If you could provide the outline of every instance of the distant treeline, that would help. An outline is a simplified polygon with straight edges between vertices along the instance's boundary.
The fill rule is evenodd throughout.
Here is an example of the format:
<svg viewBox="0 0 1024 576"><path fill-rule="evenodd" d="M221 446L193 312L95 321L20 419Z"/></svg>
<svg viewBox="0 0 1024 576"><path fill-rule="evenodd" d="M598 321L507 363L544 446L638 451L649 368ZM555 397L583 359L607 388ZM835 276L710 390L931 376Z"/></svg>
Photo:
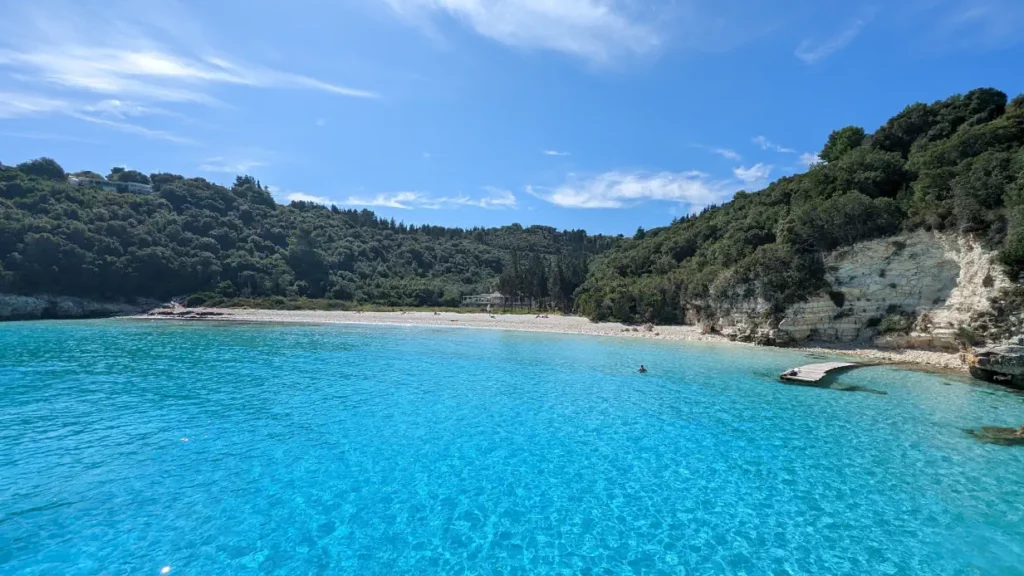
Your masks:
<svg viewBox="0 0 1024 576"><path fill-rule="evenodd" d="M758 193L740 192L729 202L659 229L643 231L596 260L579 295L579 308L591 318L680 323L686 315L711 318L735 300L757 296L771 304L773 314L808 296L828 290L822 253L856 242L918 229L952 232L976 236L989 248L997 251L1010 276L1019 279L1024 269L1024 95L1008 103L1006 94L994 89L980 89L936 103L911 105L871 134L854 125L832 132L820 154L821 162L804 174L783 178Z"/></svg>
<svg viewBox="0 0 1024 576"><path fill-rule="evenodd" d="M396 223L366 210L347 210L300 202L278 206L266 188L250 176L239 176L230 189L196 178L113 169L106 180L152 185L152 195L70 185L62 167L46 158L0 169L0 291L65 294L105 299L160 298L200 293L227 298L309 298L395 306L455 306L463 295L494 291L579 311L595 319L681 323L688 317L711 317L739 298L761 297L776 315L792 304L828 290L823 254L838 247L919 228L973 235L997 253L1013 279L1024 274L1024 96L1009 102L1004 92L982 88L937 103L911 105L871 134L854 125L833 132L819 155L822 161L803 174L782 178L758 193L738 192L730 202L625 239L540 226L461 229ZM1023 288L1011 300L1024 307ZM77 173L80 178L102 178L96 173Z"/></svg>
<svg viewBox="0 0 1024 576"><path fill-rule="evenodd" d="M152 194L125 193L114 186L72 186L62 166L44 157L12 167L0 165L0 292L46 293L119 300L142 297L162 299L199 293L213 293L226 298L304 297L398 306L458 306L463 295L491 292L499 287L509 295L571 310L575 291L585 279L589 259L613 246L620 239L540 226L460 229L435 226L412 226L379 217L370 210L351 210L300 202L278 206L266 187L250 176L239 176L231 188L173 174L142 174L134 170L112 169L106 181L152 185ZM73 174L81 179L103 179L98 173L84 172Z"/></svg>

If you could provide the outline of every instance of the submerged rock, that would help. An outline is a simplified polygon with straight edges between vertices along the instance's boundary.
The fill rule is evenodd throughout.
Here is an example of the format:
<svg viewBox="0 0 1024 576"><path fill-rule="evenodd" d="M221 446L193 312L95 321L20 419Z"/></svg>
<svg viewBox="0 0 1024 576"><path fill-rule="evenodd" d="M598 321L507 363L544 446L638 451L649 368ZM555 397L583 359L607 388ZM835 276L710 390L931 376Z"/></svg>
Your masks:
<svg viewBox="0 0 1024 576"><path fill-rule="evenodd" d="M1008 446L1024 446L1024 426L1019 428L1001 427L984 427L976 429L970 429L966 430L967 433L980 441L993 444Z"/></svg>
<svg viewBox="0 0 1024 576"><path fill-rule="evenodd" d="M978 348L966 357L970 373L974 377L985 381L1002 384L1016 388L1024 389L1024 346L1014 345Z"/></svg>

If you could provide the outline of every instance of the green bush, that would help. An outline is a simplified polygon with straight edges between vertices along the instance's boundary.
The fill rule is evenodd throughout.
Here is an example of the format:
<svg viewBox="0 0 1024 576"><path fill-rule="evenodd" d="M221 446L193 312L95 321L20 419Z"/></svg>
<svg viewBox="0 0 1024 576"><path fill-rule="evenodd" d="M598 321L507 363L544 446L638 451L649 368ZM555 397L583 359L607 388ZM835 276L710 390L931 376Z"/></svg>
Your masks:
<svg viewBox="0 0 1024 576"><path fill-rule="evenodd" d="M185 302L185 306L190 308L195 307L202 307L209 301L217 297L217 294L207 293L198 293L189 296Z"/></svg>
<svg viewBox="0 0 1024 576"><path fill-rule="evenodd" d="M878 326L878 332L881 334L892 334L894 333L907 334L912 330L916 318L912 315L903 313L889 313L881 320Z"/></svg>

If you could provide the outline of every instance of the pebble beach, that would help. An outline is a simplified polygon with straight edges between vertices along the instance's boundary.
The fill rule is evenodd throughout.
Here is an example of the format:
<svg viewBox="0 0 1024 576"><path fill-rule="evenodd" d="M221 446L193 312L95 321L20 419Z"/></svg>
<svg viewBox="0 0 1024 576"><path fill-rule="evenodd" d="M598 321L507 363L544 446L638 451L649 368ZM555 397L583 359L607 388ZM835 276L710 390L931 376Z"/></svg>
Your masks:
<svg viewBox="0 0 1024 576"><path fill-rule="evenodd" d="M400 325L526 331L692 342L714 342L740 346L754 346L746 343L734 342L720 335L702 333L696 326L655 326L649 330L617 323L596 323L582 317L554 315L542 316L519 314L494 314L415 311L399 312L368 312L304 310L296 311L253 309L228 309L198 308L188 311L206 316L191 319L252 322L327 324ZM830 343L809 343L796 349L809 353L837 354L874 362L895 363L950 370L966 371L966 366L959 354L939 351L886 349L865 346ZM150 315L135 317L181 320L182 316Z"/></svg>

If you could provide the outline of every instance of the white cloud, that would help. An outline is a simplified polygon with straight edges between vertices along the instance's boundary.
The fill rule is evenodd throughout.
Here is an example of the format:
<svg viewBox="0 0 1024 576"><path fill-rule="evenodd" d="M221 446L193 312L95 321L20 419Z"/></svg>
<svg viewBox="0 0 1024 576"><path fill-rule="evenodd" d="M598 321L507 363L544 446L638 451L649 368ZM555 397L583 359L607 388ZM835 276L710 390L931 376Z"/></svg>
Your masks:
<svg viewBox="0 0 1024 576"><path fill-rule="evenodd" d="M180 117L181 115L170 111L155 107L143 105L135 102L127 102L115 99L107 99L84 107L84 111L99 113L120 118L150 116L157 115L176 116Z"/></svg>
<svg viewBox="0 0 1024 576"><path fill-rule="evenodd" d="M127 133L184 144L193 142L185 138L124 120L158 115L185 118L182 114L153 104L158 103L219 105L215 88L222 86L310 90L357 98L377 98L373 92L347 87L288 71L277 70L222 55L197 38L200 27L179 12L179 3L172 0L151 0L143 3L125 0L85 3L62 0L35 0L3 8L5 33L0 39L0 74L24 85L34 85L33 91L44 90L44 96L4 98L0 102L0 118L64 114L86 122Z"/></svg>
<svg viewBox="0 0 1024 576"><path fill-rule="evenodd" d="M799 163L806 168L810 168L812 166L821 162L822 161L818 154L808 152L800 155L799 159Z"/></svg>
<svg viewBox="0 0 1024 576"><path fill-rule="evenodd" d="M384 0L401 17L427 23L434 13L442 13L462 22L481 35L510 46L557 51L598 63L608 62L623 54L641 54L659 46L660 38L651 28L635 19L628 9L635 6L627 0Z"/></svg>
<svg viewBox="0 0 1024 576"><path fill-rule="evenodd" d="M542 150L542 154L549 156L570 156L570 152L565 152L554 150Z"/></svg>
<svg viewBox="0 0 1024 576"><path fill-rule="evenodd" d="M325 197L315 196L300 192L292 192L287 195L287 200L290 202L306 202L324 205L338 204ZM270 190L273 193L277 190Z"/></svg>
<svg viewBox="0 0 1024 576"><path fill-rule="evenodd" d="M69 135L39 132L0 132L0 135L17 138L51 141L62 141L83 143L90 144L99 144L99 141Z"/></svg>
<svg viewBox="0 0 1024 576"><path fill-rule="evenodd" d="M727 199L734 190L730 183L712 180L707 174L695 171L677 173L663 172L654 174L612 171L584 180L571 175L566 183L554 189L541 187L527 186L527 192L555 205L571 208L622 208L650 200L670 201L689 204L694 210Z"/></svg>
<svg viewBox="0 0 1024 576"><path fill-rule="evenodd" d="M710 151L730 160L737 160L737 161L742 159L741 155L734 151L730 149L722 148L715 148Z"/></svg>
<svg viewBox="0 0 1024 576"><path fill-rule="evenodd" d="M0 119L45 115L58 112L62 113L74 110L75 106L67 101L33 94L0 92Z"/></svg>
<svg viewBox="0 0 1024 576"><path fill-rule="evenodd" d="M130 123L105 119L87 115L80 113L70 112L69 115L77 119L91 123L104 126L123 132L142 136L149 139L162 140L185 145L195 145L193 140L175 135L161 130L156 130Z"/></svg>
<svg viewBox="0 0 1024 576"><path fill-rule="evenodd" d="M748 185L766 181L771 173L773 166L762 163L758 163L748 168L744 167L738 167L733 170L734 176L739 180Z"/></svg>
<svg viewBox="0 0 1024 576"><path fill-rule="evenodd" d="M849 45L861 32L868 21L862 19L856 19L836 36L819 43L806 39L799 45L794 54L798 58L808 64L814 64Z"/></svg>
<svg viewBox="0 0 1024 576"><path fill-rule="evenodd" d="M0 65L16 70L22 78L77 90L157 101L211 103L217 100L198 88L218 84L228 84L267 88L311 89L352 97L375 98L375 93L331 84L308 77L230 61L210 56L194 57L176 54L167 48L145 47L141 45L108 47L64 43L56 45L45 45L17 50L0 49Z"/></svg>
<svg viewBox="0 0 1024 576"><path fill-rule="evenodd" d="M738 161L742 159L742 156L737 152L729 148L715 147L698 144L690 144L691 147L698 148L723 157L723 158L734 161Z"/></svg>
<svg viewBox="0 0 1024 576"><path fill-rule="evenodd" d="M439 200L443 204L450 204L459 205L489 209L496 209L515 208L517 205L517 199L513 193L507 190L490 187L485 187L484 190L488 192L487 196L476 199L469 198L465 196L460 196L453 198L444 198Z"/></svg>
<svg viewBox="0 0 1024 576"><path fill-rule="evenodd" d="M100 109L96 106L84 105L66 100L47 97L34 94L0 92L0 119L40 116L56 114L64 115L78 120L153 139L169 141L180 144L194 144L191 140L164 131L151 129L127 122L96 116L90 113Z"/></svg>
<svg viewBox="0 0 1024 576"><path fill-rule="evenodd" d="M419 208L436 209L440 207L429 196L419 192L397 192L395 193L382 193L372 197L362 197L350 196L345 200L332 203L340 205L368 207L382 207L400 209L410 209Z"/></svg>
<svg viewBox="0 0 1024 576"><path fill-rule="evenodd" d="M517 198L510 191L489 187L484 187L488 193L485 197L475 198L464 195L448 197L436 197L420 192L401 192L377 194L371 197L351 196L345 199L336 200L325 197L312 195L300 192L292 192L287 195L287 200L309 202L325 205L388 208L409 210L416 209L437 209L467 207L473 207L485 209L501 209L516 208Z"/></svg>
<svg viewBox="0 0 1024 576"><path fill-rule="evenodd" d="M761 147L762 150L772 150L780 153L795 154L798 152L791 148L785 147L771 141L764 136L756 136L752 141L756 144Z"/></svg>
<svg viewBox="0 0 1024 576"><path fill-rule="evenodd" d="M223 157L215 157L207 160L199 166L199 170L207 172L219 172L240 175L250 173L253 168L261 167L268 165L264 162L246 158L239 158L227 159Z"/></svg>

